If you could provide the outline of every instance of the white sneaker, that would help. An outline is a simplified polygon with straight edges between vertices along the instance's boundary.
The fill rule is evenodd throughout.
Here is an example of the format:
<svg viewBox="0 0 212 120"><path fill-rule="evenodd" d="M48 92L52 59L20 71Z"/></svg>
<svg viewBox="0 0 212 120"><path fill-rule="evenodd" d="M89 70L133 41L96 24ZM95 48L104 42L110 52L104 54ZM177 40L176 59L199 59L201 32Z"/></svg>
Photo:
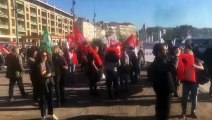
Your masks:
<svg viewBox="0 0 212 120"><path fill-rule="evenodd" d="M49 118L53 120L58 120L57 116L54 114L52 116L51 114Z"/></svg>
<svg viewBox="0 0 212 120"><path fill-rule="evenodd" d="M45 120L45 117L41 117L41 120Z"/></svg>

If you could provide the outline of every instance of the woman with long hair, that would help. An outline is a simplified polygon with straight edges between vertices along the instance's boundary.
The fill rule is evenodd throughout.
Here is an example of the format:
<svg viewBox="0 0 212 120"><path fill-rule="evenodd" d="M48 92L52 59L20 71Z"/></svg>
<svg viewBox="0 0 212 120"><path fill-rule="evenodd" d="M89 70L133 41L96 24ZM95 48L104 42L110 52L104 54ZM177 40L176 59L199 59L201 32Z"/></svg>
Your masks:
<svg viewBox="0 0 212 120"><path fill-rule="evenodd" d="M39 88L40 101L41 119L44 120L45 120L46 114L46 103L48 106L48 117L54 120L58 120L58 119L53 113L53 103L52 88L54 84L53 76L53 72L51 64L49 63L47 55L48 55L47 52L44 51L39 54L37 61L37 66L36 71L38 78L40 89Z"/></svg>

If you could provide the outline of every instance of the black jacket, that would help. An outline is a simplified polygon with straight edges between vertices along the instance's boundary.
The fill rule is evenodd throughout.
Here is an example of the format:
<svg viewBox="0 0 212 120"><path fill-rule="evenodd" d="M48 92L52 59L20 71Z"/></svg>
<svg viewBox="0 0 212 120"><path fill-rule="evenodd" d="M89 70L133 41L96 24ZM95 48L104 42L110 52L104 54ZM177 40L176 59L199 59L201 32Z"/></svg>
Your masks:
<svg viewBox="0 0 212 120"><path fill-rule="evenodd" d="M148 76L150 80L151 80L153 84L153 88L157 95L158 94L163 95L167 95L174 92L175 91L174 82L172 74L172 71L171 64L166 61L165 59L155 58L154 62L151 64L148 70Z"/></svg>
<svg viewBox="0 0 212 120"><path fill-rule="evenodd" d="M38 63L36 66L36 76L39 78L37 78L39 86L40 86L40 92L48 92L48 85L54 86L52 85L56 84L54 82L53 76L50 77L43 76L42 74L41 67L41 63ZM45 66L46 64L46 74L51 73L53 75L53 69L52 65L48 62L46 60Z"/></svg>

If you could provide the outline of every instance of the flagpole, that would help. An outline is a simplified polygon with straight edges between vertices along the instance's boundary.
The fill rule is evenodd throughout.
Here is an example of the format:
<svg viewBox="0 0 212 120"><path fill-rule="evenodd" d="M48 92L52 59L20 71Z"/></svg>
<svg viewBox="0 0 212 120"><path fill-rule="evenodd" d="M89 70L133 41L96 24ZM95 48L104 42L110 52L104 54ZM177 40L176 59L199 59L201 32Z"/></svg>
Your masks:
<svg viewBox="0 0 212 120"><path fill-rule="evenodd" d="M95 10L95 4L94 7L94 16L93 20L94 28L94 39L95 37L95 32L96 34L95 27L95 19L96 15Z"/></svg>

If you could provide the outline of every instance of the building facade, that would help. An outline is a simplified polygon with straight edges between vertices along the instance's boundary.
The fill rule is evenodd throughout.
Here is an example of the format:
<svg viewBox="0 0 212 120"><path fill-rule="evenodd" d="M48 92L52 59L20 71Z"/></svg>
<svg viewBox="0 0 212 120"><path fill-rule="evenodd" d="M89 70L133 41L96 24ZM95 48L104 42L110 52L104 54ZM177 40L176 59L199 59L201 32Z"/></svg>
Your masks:
<svg viewBox="0 0 212 120"><path fill-rule="evenodd" d="M73 29L73 15L66 12L54 6L42 1L43 0L0 0L0 41L16 41L16 19L14 3L16 2L17 9L18 37L25 36L42 35L44 30L47 28L50 34L53 35L63 36L64 40L69 32L72 33Z"/></svg>
<svg viewBox="0 0 212 120"><path fill-rule="evenodd" d="M118 33L122 36L124 36L128 38L131 34L136 34L137 30L137 27L135 25L129 24L121 24L117 26L117 33Z"/></svg>
<svg viewBox="0 0 212 120"><path fill-rule="evenodd" d="M84 18L78 18L77 23L77 27L79 31L87 40L92 41L94 39L100 39L104 37L106 33L106 31L101 28L103 27L96 25L95 25L88 20Z"/></svg>

